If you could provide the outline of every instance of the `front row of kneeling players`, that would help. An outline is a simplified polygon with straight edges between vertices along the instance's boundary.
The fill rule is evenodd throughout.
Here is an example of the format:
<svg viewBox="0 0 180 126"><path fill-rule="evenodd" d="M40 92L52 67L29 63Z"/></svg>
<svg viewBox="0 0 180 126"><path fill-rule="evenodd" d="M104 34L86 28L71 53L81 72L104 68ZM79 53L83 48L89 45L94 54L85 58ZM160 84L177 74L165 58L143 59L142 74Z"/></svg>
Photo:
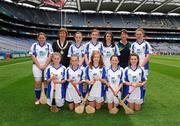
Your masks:
<svg viewBox="0 0 180 126"><path fill-rule="evenodd" d="M119 102L118 98L121 99L122 86L125 85L127 86L126 91L125 89L126 94L132 92L127 99L128 107L133 110L136 111L141 109L141 105L143 102L143 87L146 82L146 78L143 69L139 65L139 59L138 55L134 54L130 55L129 63L128 67L124 69L118 66L119 61L117 56L113 55L110 60L111 66L107 69L105 69L102 57L99 51L94 51L91 58L89 66L85 68L80 67L78 64L79 60L77 55L72 55L70 61L70 65L67 69L59 63L61 60L61 55L55 51L52 58L53 63L48 67L46 80L47 79L48 84L49 82L48 89L47 97L48 99L47 104L51 107L53 96L53 88L56 84L55 100L58 107L63 107L65 100L69 103L69 109L74 110L82 101L82 100L77 91L77 88L83 96L83 84L87 84L90 88L87 99L89 106L94 109L100 109L104 102L105 97L108 105L109 112L114 108L118 106ZM56 75L56 79L52 80L54 75ZM65 87L67 83L66 93L65 91Z"/></svg>

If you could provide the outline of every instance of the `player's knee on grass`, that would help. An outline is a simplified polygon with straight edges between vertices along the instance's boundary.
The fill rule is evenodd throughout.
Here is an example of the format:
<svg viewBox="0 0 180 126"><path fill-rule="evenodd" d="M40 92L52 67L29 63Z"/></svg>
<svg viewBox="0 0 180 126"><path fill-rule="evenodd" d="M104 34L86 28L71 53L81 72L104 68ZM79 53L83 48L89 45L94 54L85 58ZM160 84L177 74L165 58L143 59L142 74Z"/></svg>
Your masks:
<svg viewBox="0 0 180 126"><path fill-rule="evenodd" d="M90 101L88 102L91 107L95 108L95 101Z"/></svg>
<svg viewBox="0 0 180 126"><path fill-rule="evenodd" d="M133 110L134 110L134 103L132 103L128 102L128 107Z"/></svg>
<svg viewBox="0 0 180 126"><path fill-rule="evenodd" d="M113 104L114 103L108 103L108 110L112 110L113 106L114 108Z"/></svg>
<svg viewBox="0 0 180 126"><path fill-rule="evenodd" d="M137 111L141 110L141 104L135 104L134 108L136 112Z"/></svg>
<svg viewBox="0 0 180 126"><path fill-rule="evenodd" d="M96 101L96 106L95 106L97 110L101 109L102 103L97 103Z"/></svg>

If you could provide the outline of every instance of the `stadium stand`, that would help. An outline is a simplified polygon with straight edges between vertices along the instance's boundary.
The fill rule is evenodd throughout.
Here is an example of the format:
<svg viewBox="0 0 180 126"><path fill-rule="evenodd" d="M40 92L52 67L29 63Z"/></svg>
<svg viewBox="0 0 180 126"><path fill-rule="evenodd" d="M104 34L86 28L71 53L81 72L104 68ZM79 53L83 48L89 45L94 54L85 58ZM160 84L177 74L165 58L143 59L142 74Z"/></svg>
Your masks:
<svg viewBox="0 0 180 126"><path fill-rule="evenodd" d="M141 15L130 13L132 14L118 14L110 13L112 14L98 13L88 13L66 12L54 11L42 10L37 8L33 8L27 7L12 3L9 3L1 1L0 8L0 51L21 51L28 52L30 45L36 40L36 36L40 31L47 33L48 41L51 42L57 39L57 32L60 27L61 23L63 27L67 27L69 34L68 40L73 40L73 34L77 31L81 31L84 37L84 41L89 41L90 32L93 28L97 28L101 31L99 40L102 41L104 33L107 31L113 32L115 41L119 41L120 39L119 33L122 28L126 28L128 30L129 38L128 38L130 42L135 41L134 34L136 28L141 27L145 29L146 33L145 39L150 42L153 47L156 54L179 54L180 47L178 43L180 40L180 20L179 16L157 15Z"/></svg>
<svg viewBox="0 0 180 126"><path fill-rule="evenodd" d="M69 25L81 27L84 26L107 26L107 22L110 22L112 27L116 27L133 28L141 27L152 28L152 27L157 28L179 28L180 26L180 19L171 16L163 15L159 16L151 15L137 15L131 14L127 15L111 14L96 14L98 13L92 14L86 14L68 13L64 13L62 17L63 17L63 21L62 19L64 25ZM33 8L23 7L19 5L10 4L5 2L2 2L0 8L2 13L6 13L6 15L13 16L24 20L29 21L40 24L49 24L53 25L54 24L59 24L60 26L60 12L56 11L47 11Z"/></svg>
<svg viewBox="0 0 180 126"><path fill-rule="evenodd" d="M30 47L32 44L32 43L36 42L32 39L20 38L8 36L4 36L0 35L0 46L3 52L4 51L17 51L28 52L30 48Z"/></svg>

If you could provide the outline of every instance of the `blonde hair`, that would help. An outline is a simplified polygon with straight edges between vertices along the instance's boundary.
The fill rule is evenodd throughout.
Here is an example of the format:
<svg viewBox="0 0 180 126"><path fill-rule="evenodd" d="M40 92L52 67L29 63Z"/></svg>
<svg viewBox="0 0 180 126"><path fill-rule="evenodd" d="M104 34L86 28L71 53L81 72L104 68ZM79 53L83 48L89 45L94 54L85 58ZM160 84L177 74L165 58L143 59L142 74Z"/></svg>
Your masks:
<svg viewBox="0 0 180 126"><path fill-rule="evenodd" d="M40 35L42 35L46 38L47 38L45 33L43 32L41 32L37 34L37 38L39 38Z"/></svg>
<svg viewBox="0 0 180 126"><path fill-rule="evenodd" d="M59 56L61 59L62 55L58 52L54 52L52 55L52 58L54 58L54 56Z"/></svg>
<svg viewBox="0 0 180 126"><path fill-rule="evenodd" d="M137 33L139 31L143 33L144 35L145 31L141 28L137 28L139 29L136 29L135 33Z"/></svg>

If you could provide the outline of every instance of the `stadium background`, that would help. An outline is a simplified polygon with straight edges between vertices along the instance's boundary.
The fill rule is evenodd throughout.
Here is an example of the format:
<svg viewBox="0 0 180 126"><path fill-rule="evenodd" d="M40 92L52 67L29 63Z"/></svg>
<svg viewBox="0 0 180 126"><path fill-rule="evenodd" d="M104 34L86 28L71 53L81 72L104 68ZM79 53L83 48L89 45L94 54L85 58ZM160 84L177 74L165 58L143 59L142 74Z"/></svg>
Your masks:
<svg viewBox="0 0 180 126"><path fill-rule="evenodd" d="M100 111L93 115L78 115L67 110L67 106L63 111L56 114L49 112L47 106L34 106L33 102L34 98L33 93L33 78L31 69L32 61L28 58L18 58L21 57L28 57L28 54L31 44L35 42L37 33L44 31L47 35L47 41L52 43L57 37L57 33L60 27L65 27L69 30L68 39L73 41L73 35L77 30L82 32L84 37L84 41L90 40L90 31L95 28L100 29L100 40L102 40L104 34L107 30L113 32L116 43L120 40L120 31L123 27L128 30L129 38L127 39L131 42L135 41L134 34L135 28L142 27L145 31L145 39L150 42L155 54L170 55L180 55L180 0L66 0L62 3L62 2L46 0L0 0L0 59L4 59L15 58L11 60L0 60L0 126L39 125L61 125L65 126L76 125L105 125L109 126L116 125L124 125L131 126L135 125L148 126L176 126L180 125L180 115L179 111L180 101L179 99L180 95L179 91L180 87L180 71L180 56L151 56L150 73L148 79L148 89L146 101L141 111L134 115L130 116L125 115L122 110L116 115L109 115L106 106ZM60 7L61 3L64 7Z"/></svg>
<svg viewBox="0 0 180 126"><path fill-rule="evenodd" d="M134 36L134 32L136 28L142 27L146 32L145 39L150 42L150 43L153 48L155 53L160 54L167 54L169 55L180 54L180 46L177 41L180 41L180 1L178 0L109 0L74 0L56 1L54 2L50 0L13 0L9 3L1 0L0 9L0 48L1 52L0 59L5 58L6 54L4 53L10 53L11 57L15 58L20 57L28 56L27 53L31 44L35 41L37 33L41 31L47 34L48 41L52 43L57 37L57 32L60 27L66 27L69 32L68 39L73 41L73 35L77 30L82 32L84 37L84 41L89 40L89 34L91 29L96 28L101 31L100 40L102 40L103 36L106 31L110 31L113 32L116 43L120 40L120 30L123 28L127 29L129 34L129 41L132 42L135 40Z"/></svg>

